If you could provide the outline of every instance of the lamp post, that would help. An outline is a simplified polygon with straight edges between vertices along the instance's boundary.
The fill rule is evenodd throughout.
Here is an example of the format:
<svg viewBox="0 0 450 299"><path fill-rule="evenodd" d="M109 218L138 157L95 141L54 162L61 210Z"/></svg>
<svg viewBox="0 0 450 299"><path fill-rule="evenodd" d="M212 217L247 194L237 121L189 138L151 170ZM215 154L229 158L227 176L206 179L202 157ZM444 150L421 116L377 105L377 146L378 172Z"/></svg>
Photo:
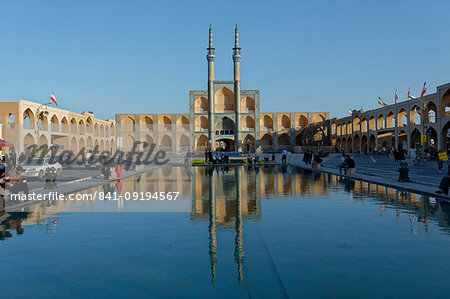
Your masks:
<svg viewBox="0 0 450 299"><path fill-rule="evenodd" d="M423 140L422 135L425 135L425 119L428 118L428 108L426 102L419 98L416 100L418 100L423 104L422 113L422 119L421 117L422 127L421 141L422 147L422 163L424 166L425 160L425 151L424 153L425 146L425 142L427 142Z"/></svg>
<svg viewBox="0 0 450 299"><path fill-rule="evenodd" d="M39 105L36 110L35 116L37 132L37 141L38 149L40 146L40 130L39 125L40 109L44 106L50 105L54 102L52 101L49 102L44 104ZM48 116L48 111L47 114Z"/></svg>

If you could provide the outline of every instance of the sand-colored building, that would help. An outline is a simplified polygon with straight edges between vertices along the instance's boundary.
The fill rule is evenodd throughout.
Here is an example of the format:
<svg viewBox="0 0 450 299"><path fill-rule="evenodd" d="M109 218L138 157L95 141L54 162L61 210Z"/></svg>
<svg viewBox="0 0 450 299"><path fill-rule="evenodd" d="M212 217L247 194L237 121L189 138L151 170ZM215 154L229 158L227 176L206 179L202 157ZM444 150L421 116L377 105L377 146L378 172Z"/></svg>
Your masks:
<svg viewBox="0 0 450 299"><path fill-rule="evenodd" d="M400 147L408 150L421 142L421 135L426 135L426 146L432 147L450 152L450 83L438 86L436 92L419 98L400 102L394 104L364 112L354 110L351 116L331 119L331 126L332 144L338 148L344 148L346 151L355 153L386 148Z"/></svg>
<svg viewBox="0 0 450 299"><path fill-rule="evenodd" d="M58 145L61 150L70 150L74 152L79 152L83 147L87 150L99 146L100 151L108 150L114 152L116 147L115 120L104 120L96 118L93 113L89 112L78 113L46 105L24 100L15 101L0 102L0 124L2 124L1 134L0 138L5 140L13 144L16 153L21 153L26 152L27 147L34 145ZM3 151L8 150L4 148Z"/></svg>
<svg viewBox="0 0 450 299"><path fill-rule="evenodd" d="M329 112L274 112L260 113L260 90L242 90L240 74L241 49L239 45L239 32L236 26L235 35L235 44L233 49L234 79L229 81L216 80L214 74L215 47L213 49L213 33L211 27L209 31L209 46L207 50L208 73L207 90L189 90L189 113L183 114L116 114L118 134L121 138L122 151L130 150L135 141L155 143L160 149L171 152L202 152L207 147L232 151L245 151L249 148L253 151L277 151L285 149L300 152L302 147L300 135L302 129L312 123L318 123L323 127L324 131L329 132Z"/></svg>

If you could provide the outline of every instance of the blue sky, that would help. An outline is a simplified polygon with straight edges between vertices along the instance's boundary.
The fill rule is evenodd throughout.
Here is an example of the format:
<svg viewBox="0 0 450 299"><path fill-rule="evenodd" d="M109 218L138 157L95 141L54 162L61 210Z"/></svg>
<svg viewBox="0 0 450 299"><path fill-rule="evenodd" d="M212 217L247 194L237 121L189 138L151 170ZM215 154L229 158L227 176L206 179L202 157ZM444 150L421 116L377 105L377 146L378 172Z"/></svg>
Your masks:
<svg viewBox="0 0 450 299"><path fill-rule="evenodd" d="M361 105L367 110L378 107L377 97L381 96L386 103L393 103L395 88L403 101L409 86L416 97L426 79L429 93L435 92L436 86L450 82L450 47L448 15L450 1L311 1L60 1L0 0L0 100L17 100L21 98L41 102L46 102L53 90L62 108L80 112L90 110L98 117L113 118L115 113L188 113L188 91L192 89L207 89L207 70L206 53L209 23L213 24L216 53L216 80L232 80L232 52L235 22L239 24L242 53L241 72L242 88L261 90L261 112L306 111L330 111L332 116L346 116L349 108L359 109Z"/></svg>

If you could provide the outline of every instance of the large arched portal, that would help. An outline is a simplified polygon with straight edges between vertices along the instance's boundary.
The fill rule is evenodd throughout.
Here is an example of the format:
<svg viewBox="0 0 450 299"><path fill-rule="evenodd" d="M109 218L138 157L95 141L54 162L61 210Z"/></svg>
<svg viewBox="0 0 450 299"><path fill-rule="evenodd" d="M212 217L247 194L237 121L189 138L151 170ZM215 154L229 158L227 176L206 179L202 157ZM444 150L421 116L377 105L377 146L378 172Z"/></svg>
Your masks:
<svg viewBox="0 0 450 299"><path fill-rule="evenodd" d="M235 149L235 143L234 138L228 137L224 137L222 138L218 138L216 141L216 150L221 151L234 151Z"/></svg>
<svg viewBox="0 0 450 299"><path fill-rule="evenodd" d="M220 87L215 93L215 112L220 113L230 113L235 111L234 100L234 93L229 89L225 87Z"/></svg>

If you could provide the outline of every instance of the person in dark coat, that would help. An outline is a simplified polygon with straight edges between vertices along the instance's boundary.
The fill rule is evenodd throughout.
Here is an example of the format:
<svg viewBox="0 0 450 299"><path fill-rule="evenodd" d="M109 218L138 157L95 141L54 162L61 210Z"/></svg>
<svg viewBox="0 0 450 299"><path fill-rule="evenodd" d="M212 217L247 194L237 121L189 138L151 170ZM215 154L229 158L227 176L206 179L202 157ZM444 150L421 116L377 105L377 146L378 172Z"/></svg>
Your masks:
<svg viewBox="0 0 450 299"><path fill-rule="evenodd" d="M450 183L450 164L448 167L448 171L447 175L443 178L442 179L439 186L439 190L435 191L435 193L439 194L443 194L448 195L449 191Z"/></svg>

